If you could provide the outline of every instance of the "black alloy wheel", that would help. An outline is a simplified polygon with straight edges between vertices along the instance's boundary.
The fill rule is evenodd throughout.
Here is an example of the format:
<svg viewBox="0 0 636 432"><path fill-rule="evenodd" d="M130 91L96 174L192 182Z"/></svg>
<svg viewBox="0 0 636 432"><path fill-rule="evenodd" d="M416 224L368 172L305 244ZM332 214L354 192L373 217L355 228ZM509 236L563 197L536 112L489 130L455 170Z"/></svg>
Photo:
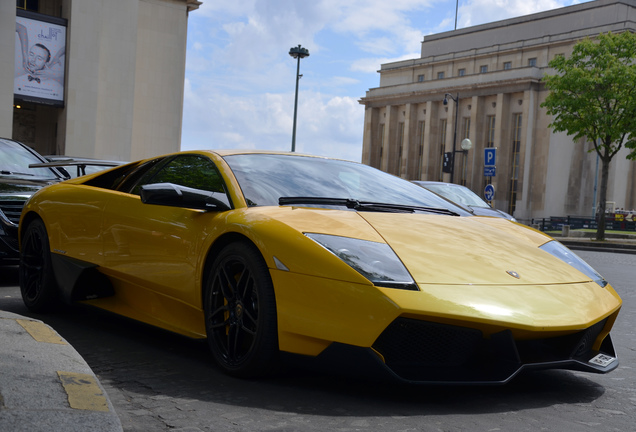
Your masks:
<svg viewBox="0 0 636 432"><path fill-rule="evenodd" d="M216 258L207 279L204 303L207 337L209 345L215 359L225 373L240 377L253 377L265 374L271 370L275 364L278 353L277 322L274 290L267 266L258 250L251 244L241 242L231 244L224 248Z"/></svg>
<svg viewBox="0 0 636 432"><path fill-rule="evenodd" d="M28 223L22 242L20 261L19 276L21 295L26 306L30 311L38 313L51 311L58 303L58 290L54 275L52 266L48 236L44 223L40 218Z"/></svg>

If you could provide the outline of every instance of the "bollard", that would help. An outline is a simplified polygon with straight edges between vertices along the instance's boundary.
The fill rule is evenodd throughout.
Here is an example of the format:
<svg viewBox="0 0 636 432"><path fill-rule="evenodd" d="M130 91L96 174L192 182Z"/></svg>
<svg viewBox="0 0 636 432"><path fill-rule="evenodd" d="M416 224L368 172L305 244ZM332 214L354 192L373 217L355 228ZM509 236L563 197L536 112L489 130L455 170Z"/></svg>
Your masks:
<svg viewBox="0 0 636 432"><path fill-rule="evenodd" d="M563 225L562 228L562 237L569 237L570 231L570 225Z"/></svg>

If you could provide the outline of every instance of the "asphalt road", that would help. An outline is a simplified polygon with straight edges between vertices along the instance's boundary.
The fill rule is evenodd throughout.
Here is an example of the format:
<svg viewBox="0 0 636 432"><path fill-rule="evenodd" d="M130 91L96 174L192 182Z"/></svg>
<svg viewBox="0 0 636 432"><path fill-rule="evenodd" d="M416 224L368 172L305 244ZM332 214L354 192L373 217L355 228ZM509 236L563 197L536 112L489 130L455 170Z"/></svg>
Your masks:
<svg viewBox="0 0 636 432"><path fill-rule="evenodd" d="M506 386L488 387L465 387L410 386L382 383L369 376L351 378L348 374L321 371L317 366L288 359L279 373L266 379L255 381L233 379L220 373L213 364L206 345L91 309L78 309L51 315L31 315L20 300L16 268L0 268L0 309L41 319L60 333L85 358L104 386L126 431L222 431L426 431L636 431L636 376L633 368L636 363L636 255L579 251L580 255L606 277L623 298L624 304L612 334L621 363L617 370L605 376L566 371L547 371L527 373L518 377Z"/></svg>

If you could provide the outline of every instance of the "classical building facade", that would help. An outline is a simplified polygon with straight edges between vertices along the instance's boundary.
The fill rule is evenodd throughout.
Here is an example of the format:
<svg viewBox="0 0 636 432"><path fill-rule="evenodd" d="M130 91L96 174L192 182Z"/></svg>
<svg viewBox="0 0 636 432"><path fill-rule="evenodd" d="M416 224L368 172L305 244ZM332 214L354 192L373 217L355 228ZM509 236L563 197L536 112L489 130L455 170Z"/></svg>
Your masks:
<svg viewBox="0 0 636 432"><path fill-rule="evenodd" d="M574 44L581 39L608 32L636 31L636 0L598 0L582 4L493 23L427 36L423 39L421 58L381 65L380 86L369 90L360 103L366 105L362 162L410 180L450 181L466 185L481 196L487 183L495 187L494 207L512 214L522 222L529 223L534 218L569 215L592 216L597 205L597 186L600 181L600 164L590 142L574 142L564 133L553 133L549 126L552 120L540 106L548 93L541 81L544 75L551 72L547 63L557 55L570 55ZM636 207L636 162L626 160L627 150L623 149L612 161L607 200L629 210ZM473 146L465 152L459 143L468 138ZM495 156L495 167L484 158ZM444 169L444 158L447 166L454 160L453 169Z"/></svg>
<svg viewBox="0 0 636 432"><path fill-rule="evenodd" d="M0 6L0 136L14 139L29 145L42 154L60 154L118 160L132 160L180 150L188 12L198 8L201 2L193 0L23 0L14 1L3 0Z"/></svg>

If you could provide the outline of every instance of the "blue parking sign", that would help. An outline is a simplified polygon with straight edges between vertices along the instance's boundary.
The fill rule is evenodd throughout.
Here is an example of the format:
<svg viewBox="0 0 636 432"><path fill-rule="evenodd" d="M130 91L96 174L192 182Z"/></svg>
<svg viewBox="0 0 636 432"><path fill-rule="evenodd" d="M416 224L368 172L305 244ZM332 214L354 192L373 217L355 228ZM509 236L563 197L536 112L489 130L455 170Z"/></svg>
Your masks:
<svg viewBox="0 0 636 432"><path fill-rule="evenodd" d="M496 164L496 148L485 148L484 151L484 166L487 167L494 167Z"/></svg>

